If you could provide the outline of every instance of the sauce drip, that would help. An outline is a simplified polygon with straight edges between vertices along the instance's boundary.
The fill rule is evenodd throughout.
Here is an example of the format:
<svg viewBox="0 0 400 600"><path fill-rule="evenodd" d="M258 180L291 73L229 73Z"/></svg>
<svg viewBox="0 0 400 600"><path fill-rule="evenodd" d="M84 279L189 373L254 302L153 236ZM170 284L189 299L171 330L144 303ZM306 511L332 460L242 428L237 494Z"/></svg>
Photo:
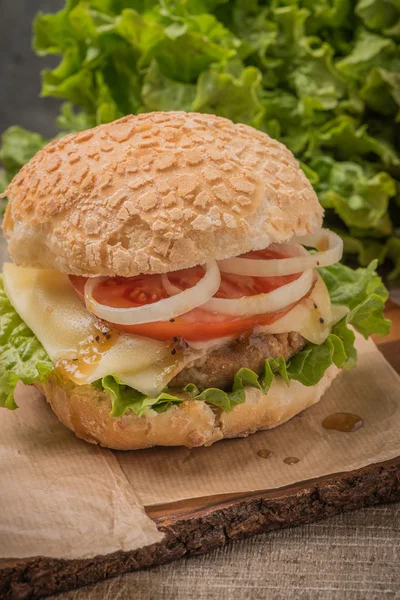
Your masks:
<svg viewBox="0 0 400 600"><path fill-rule="evenodd" d="M322 422L322 426L326 429L330 430L334 430L347 433L356 431L363 426L363 422L362 418L356 415L349 413L334 413L325 418Z"/></svg>
<svg viewBox="0 0 400 600"><path fill-rule="evenodd" d="M112 348L118 338L119 334L116 330L112 329L103 323L99 322L93 326L93 332L81 342L77 351L72 355L57 361L55 370L64 381L71 380L75 383L79 384L84 380L93 372L100 361L103 354Z"/></svg>
<svg viewBox="0 0 400 600"><path fill-rule="evenodd" d="M282 461L285 463L289 465L292 465L297 463L300 462L300 459L296 457L287 457Z"/></svg>
<svg viewBox="0 0 400 600"><path fill-rule="evenodd" d="M257 455L262 458L267 459L271 458L275 455L274 454L271 450L267 449L259 449L261 450L257 451Z"/></svg>

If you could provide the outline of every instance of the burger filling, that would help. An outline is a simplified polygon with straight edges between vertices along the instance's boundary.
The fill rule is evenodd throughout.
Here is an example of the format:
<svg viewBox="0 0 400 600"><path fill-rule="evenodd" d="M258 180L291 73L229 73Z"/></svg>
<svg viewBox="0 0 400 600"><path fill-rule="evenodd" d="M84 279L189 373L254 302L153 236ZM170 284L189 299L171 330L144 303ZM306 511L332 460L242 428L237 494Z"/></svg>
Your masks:
<svg viewBox="0 0 400 600"><path fill-rule="evenodd" d="M376 264L354 271L338 263L342 253L342 241L334 233L322 230L316 234L229 259L170 273L129 277L78 277L53 271L5 265L0 293L0 405L15 409L14 390L17 382L36 383L53 376L62 385L95 385L111 398L112 416L119 417L130 411L139 416L164 411L186 400L203 401L227 412L246 400L245 387L255 387L267 394L275 376L283 378L289 386L292 378L308 386L316 385L332 363L341 368L353 368L357 357L352 326L366 337L372 333L386 334L390 325L381 312L388 294L375 270Z"/></svg>
<svg viewBox="0 0 400 600"><path fill-rule="evenodd" d="M266 360L270 358L276 359L283 357L286 362L305 346L306 340L300 334L295 332L275 334L271 334L254 331L242 334L237 338L210 352L188 365L170 381L169 387L174 388L179 387L183 388L192 382L201 392L210 387L226 390L231 387L236 373L242 368L250 369L258 375L262 373Z"/></svg>

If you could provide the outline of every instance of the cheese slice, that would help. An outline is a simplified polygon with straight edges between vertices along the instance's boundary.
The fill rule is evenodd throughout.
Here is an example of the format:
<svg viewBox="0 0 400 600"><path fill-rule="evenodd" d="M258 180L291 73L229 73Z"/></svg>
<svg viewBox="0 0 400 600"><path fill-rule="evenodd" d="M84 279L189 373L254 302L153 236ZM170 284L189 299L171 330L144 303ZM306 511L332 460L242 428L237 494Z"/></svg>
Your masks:
<svg viewBox="0 0 400 600"><path fill-rule="evenodd" d="M308 341L315 344L322 344L330 333L333 325L349 312L349 308L342 306L336 306L332 307L329 293L322 278L318 275L317 280L310 295L300 301L295 307L279 320L267 326L261 327L257 330L266 333L275 334L293 331L299 333Z"/></svg>
<svg viewBox="0 0 400 600"><path fill-rule="evenodd" d="M134 335L113 333L99 327L99 320L87 310L78 297L66 275L54 270L46 270L19 267L7 262L2 269L5 291L16 311L39 339L53 363L63 375L78 384L91 383L107 375L114 375L124 383L148 395L153 396L161 392L168 382L190 362L203 355L201 351L178 352L171 354L173 348L171 344Z"/></svg>
<svg viewBox="0 0 400 600"><path fill-rule="evenodd" d="M66 275L57 271L18 267L10 263L4 263L3 278L6 293L16 311L39 339L59 373L79 385L91 383L107 375L114 375L123 383L132 387L149 396L155 396L187 365L216 348L230 342L232 338L227 337L209 341L193 343L193 347L184 351L171 352L174 348L172 344L110 329L89 312L81 302ZM296 331L309 341L319 344L329 335L332 325L344 315L343 310L336 314L332 310L328 292L323 280L319 278L308 298L304 299L284 317L269 326L258 327L255 331L270 334Z"/></svg>

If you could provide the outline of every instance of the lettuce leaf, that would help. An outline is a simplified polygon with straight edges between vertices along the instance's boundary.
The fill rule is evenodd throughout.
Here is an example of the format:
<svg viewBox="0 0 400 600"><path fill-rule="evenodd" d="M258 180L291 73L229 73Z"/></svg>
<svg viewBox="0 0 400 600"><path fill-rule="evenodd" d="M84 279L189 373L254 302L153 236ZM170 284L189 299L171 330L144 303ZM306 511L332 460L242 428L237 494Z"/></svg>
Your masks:
<svg viewBox="0 0 400 600"><path fill-rule="evenodd" d="M383 30L386 35L390 35L389 30L399 19L400 15L400 6L397 0L358 0L355 12L362 20L368 29L373 30Z"/></svg>
<svg viewBox="0 0 400 600"><path fill-rule="evenodd" d="M346 323L351 325L366 338L373 333L380 335L386 335L390 329L390 321L383 316L384 305L388 297L388 293L379 276L376 272L377 260L375 260L366 268L359 268L354 270L339 263L319 270L328 290L332 304L347 306L351 310L346 318Z"/></svg>
<svg viewBox="0 0 400 600"><path fill-rule="evenodd" d="M389 276L390 279L394 280L400 278L400 231L399 233L399 237L394 237L390 238L387 244L387 254L392 263L393 263L394 267Z"/></svg>
<svg viewBox="0 0 400 600"><path fill-rule="evenodd" d="M19 380L26 384L43 381L49 372L53 370L53 365L39 341L15 311L4 291L2 276L0 274L0 406L12 409L17 408L14 398L14 389Z"/></svg>
<svg viewBox="0 0 400 600"><path fill-rule="evenodd" d="M344 253L347 255L357 255L360 266L368 266L375 256L378 264L382 264L388 253L388 244L374 239L358 239L343 231L338 231L344 242Z"/></svg>
<svg viewBox="0 0 400 600"><path fill-rule="evenodd" d="M387 213L390 199L396 195L396 187L393 178L385 172L380 172L370 177L366 168L359 164L349 161L338 162L330 157L318 157L311 162L310 166L319 178L315 186L319 194L320 201L325 209L333 209L348 228L355 226L365 229L378 227L382 219Z"/></svg>
<svg viewBox="0 0 400 600"><path fill-rule="evenodd" d="M390 38L373 33L362 27L357 28L355 44L349 55L342 59L337 63L337 67L343 74L355 79L362 79L366 72L372 67L390 64L391 59L396 55L396 43Z"/></svg>
<svg viewBox="0 0 400 600"><path fill-rule="evenodd" d="M0 160L3 164L4 169L0 171L0 192L4 191L8 184L21 168L26 163L46 144L47 140L39 134L29 131L21 127L14 126L7 129L1 136Z"/></svg>
<svg viewBox="0 0 400 600"><path fill-rule="evenodd" d="M254 387L266 393L272 384L273 379L276 374L280 374L289 386L289 379L285 362L283 356L276 359L272 358L266 359L264 373L260 376L251 370L243 367L236 373L231 391L226 391L216 388L208 388L200 393L196 385L190 383L182 390L170 389L166 388L160 395L154 398L149 397L123 384L114 376L108 376L96 383L97 388L104 390L110 397L112 404L112 410L109 416L120 417L130 408L136 416L142 416L146 410L152 409L158 413L164 412L171 407L189 399L193 399L197 401L203 401L210 405L229 413L236 406L246 401L245 387Z"/></svg>
<svg viewBox="0 0 400 600"><path fill-rule="evenodd" d="M395 117L399 122L400 114L400 73L378 67L373 69L369 72L364 84L360 91L360 96L367 106L378 113L382 115Z"/></svg>

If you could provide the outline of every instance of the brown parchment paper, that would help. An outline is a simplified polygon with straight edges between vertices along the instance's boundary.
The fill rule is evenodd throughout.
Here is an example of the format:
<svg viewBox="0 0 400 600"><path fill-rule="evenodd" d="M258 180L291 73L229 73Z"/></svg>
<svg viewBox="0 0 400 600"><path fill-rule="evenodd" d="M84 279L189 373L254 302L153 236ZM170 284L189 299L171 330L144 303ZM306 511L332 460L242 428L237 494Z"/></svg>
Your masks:
<svg viewBox="0 0 400 600"><path fill-rule="evenodd" d="M145 513L133 488L129 485L112 452L79 440L59 422L41 395L34 388L21 386L17 391L17 402L21 408L15 411L1 410L0 419L0 558L19 558L40 555L63 558L80 558L115 552L119 550L133 550L161 540L163 536Z"/></svg>
<svg viewBox="0 0 400 600"><path fill-rule="evenodd" d="M15 412L0 410L0 557L20 558L35 555L75 558L137 548L158 541L162 537L141 507L217 494L272 489L328 474L351 470L400 456L400 379L373 343L358 339L359 365L354 371L340 374L320 403L278 428L242 439L221 441L209 448L157 448L133 452L112 452L79 440L59 422L38 392L30 388L20 387L17 400L21 408ZM321 420L335 412L352 412L363 418L365 426L350 434L322 429ZM256 455L259 449L270 449L275 455L267 460ZM282 460L290 456L301 459L297 464L287 465Z"/></svg>

